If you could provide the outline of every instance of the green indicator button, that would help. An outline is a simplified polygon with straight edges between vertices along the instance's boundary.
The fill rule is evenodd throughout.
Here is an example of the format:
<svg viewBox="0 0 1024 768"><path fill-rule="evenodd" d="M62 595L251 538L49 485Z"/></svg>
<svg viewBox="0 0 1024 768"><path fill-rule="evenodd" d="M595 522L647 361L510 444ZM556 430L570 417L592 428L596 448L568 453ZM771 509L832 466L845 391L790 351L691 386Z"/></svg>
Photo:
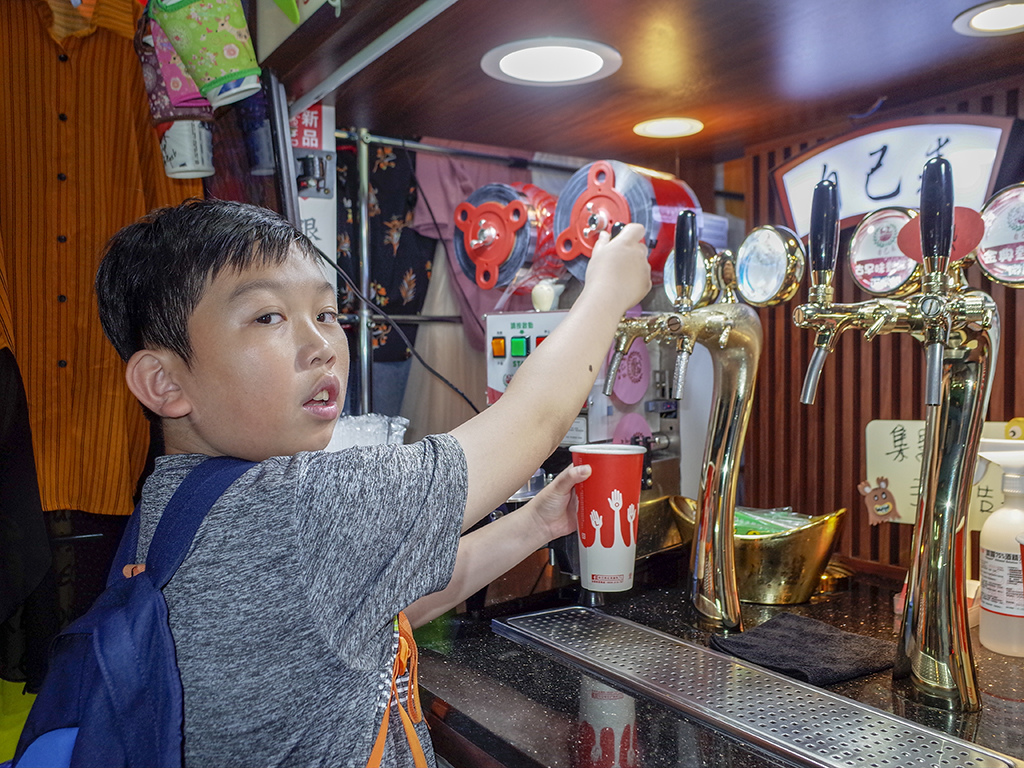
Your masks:
<svg viewBox="0 0 1024 768"><path fill-rule="evenodd" d="M529 340L527 337L518 336L510 338L510 353L511 357L524 357L528 355L529 351Z"/></svg>

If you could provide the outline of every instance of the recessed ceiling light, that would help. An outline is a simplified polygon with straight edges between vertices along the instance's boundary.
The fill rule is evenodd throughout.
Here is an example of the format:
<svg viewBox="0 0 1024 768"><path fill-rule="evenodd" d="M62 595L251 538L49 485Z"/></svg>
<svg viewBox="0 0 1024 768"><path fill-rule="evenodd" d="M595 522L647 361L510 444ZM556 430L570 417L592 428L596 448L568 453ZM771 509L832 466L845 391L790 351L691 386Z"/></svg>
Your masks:
<svg viewBox="0 0 1024 768"><path fill-rule="evenodd" d="M674 138L692 135L701 131L704 127L703 123L693 118L679 117L667 117L644 121L634 126L632 131L641 136L656 138Z"/></svg>
<svg viewBox="0 0 1024 768"><path fill-rule="evenodd" d="M1024 30L1024 2L1006 2L1006 0L993 0L971 8L958 15L953 22L953 29L960 34L971 36L992 36L1013 34Z"/></svg>
<svg viewBox="0 0 1024 768"><path fill-rule="evenodd" d="M550 37L523 40L496 47L482 57L481 66L484 72L494 78L507 82L539 86L557 86L590 82L604 78L614 73L621 65L621 55L612 47L591 41L571 38Z"/></svg>

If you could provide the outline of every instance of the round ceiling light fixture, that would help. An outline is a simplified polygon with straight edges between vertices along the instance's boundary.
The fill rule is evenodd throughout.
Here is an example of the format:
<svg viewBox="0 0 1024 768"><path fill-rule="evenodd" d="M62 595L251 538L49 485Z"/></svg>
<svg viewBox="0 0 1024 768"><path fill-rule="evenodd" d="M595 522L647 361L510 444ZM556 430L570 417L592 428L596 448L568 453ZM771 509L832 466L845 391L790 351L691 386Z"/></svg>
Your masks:
<svg viewBox="0 0 1024 768"><path fill-rule="evenodd" d="M958 15L953 22L953 29L960 34L971 36L996 36L1013 34L1024 30L1024 2L1008 2L1004 0L993 0L973 7Z"/></svg>
<svg viewBox="0 0 1024 768"><path fill-rule="evenodd" d="M682 117L665 117L644 121L633 126L634 133L641 136L655 138L678 138L693 135L703 130L704 124L700 121L692 118Z"/></svg>
<svg viewBox="0 0 1024 768"><path fill-rule="evenodd" d="M551 86L572 85L600 80L613 74L621 65L621 56L614 48L597 42L572 38L549 37L523 40L498 46L485 54L481 60L481 67L485 73L494 78L506 82L538 86Z"/></svg>

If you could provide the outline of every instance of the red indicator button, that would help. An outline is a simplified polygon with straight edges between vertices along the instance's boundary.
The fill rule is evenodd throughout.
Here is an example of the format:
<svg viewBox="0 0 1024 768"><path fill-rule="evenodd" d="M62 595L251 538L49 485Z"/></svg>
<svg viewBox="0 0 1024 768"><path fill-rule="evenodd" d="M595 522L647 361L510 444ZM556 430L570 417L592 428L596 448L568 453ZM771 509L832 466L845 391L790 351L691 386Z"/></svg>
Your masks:
<svg viewBox="0 0 1024 768"><path fill-rule="evenodd" d="M535 346L538 346L548 337L544 336L537 336L535 339Z"/></svg>

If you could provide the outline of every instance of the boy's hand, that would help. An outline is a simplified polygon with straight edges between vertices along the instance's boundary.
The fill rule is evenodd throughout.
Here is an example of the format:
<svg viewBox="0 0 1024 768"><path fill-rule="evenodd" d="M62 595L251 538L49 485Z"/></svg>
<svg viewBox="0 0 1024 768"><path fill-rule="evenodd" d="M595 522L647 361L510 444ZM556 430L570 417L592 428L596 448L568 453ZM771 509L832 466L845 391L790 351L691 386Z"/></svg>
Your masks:
<svg viewBox="0 0 1024 768"><path fill-rule="evenodd" d="M574 488L575 484L588 478L592 471L589 465L574 465L565 469L550 483L537 494L522 510L531 512L537 526L542 530L546 530L546 542L555 539L575 531L577 527L577 498Z"/></svg>
<svg viewBox="0 0 1024 768"><path fill-rule="evenodd" d="M624 312L640 302L651 289L650 265L647 260L648 252L644 229L640 223L629 223L613 238L606 232L601 232L594 246L586 274L585 289L598 292L611 307Z"/></svg>

